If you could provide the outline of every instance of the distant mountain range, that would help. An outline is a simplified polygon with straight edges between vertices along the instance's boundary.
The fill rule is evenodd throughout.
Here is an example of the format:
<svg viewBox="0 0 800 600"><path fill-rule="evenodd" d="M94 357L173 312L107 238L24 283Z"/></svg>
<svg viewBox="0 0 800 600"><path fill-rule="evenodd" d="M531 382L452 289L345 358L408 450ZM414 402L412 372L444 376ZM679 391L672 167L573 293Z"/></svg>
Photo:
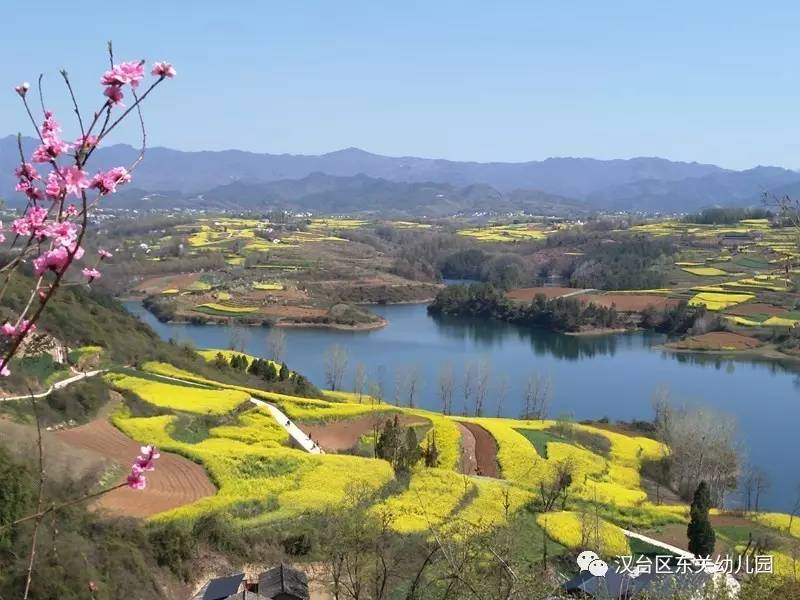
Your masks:
<svg viewBox="0 0 800 600"><path fill-rule="evenodd" d="M519 163L479 163L408 157L387 157L352 148L317 156L260 154L235 150L186 152L163 148L150 148L135 175L136 188L117 194L109 204L117 206L163 208L174 206L214 209L252 209L285 208L331 213L384 212L435 216L460 212L526 210L533 212L565 213L604 210L635 210L666 213L688 211L710 206L745 206L757 204L763 192L800 191L800 173L777 167L758 167L743 171L728 170L709 164L678 162L648 157L608 160L581 158L557 158ZM19 156L15 136L0 138L0 196L15 201L13 170ZM132 162L139 151L125 144L100 148L93 159L94 168L103 169ZM26 138L23 145L27 155L35 145L34 139Z"/></svg>

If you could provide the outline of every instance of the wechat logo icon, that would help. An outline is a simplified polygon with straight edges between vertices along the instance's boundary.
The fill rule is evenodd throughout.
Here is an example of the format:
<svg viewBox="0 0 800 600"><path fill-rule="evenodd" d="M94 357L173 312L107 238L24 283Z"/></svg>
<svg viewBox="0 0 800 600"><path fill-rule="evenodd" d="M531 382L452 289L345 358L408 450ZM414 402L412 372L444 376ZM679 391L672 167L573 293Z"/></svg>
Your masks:
<svg viewBox="0 0 800 600"><path fill-rule="evenodd" d="M608 566L607 563L600 559L596 553L591 551L582 551L577 558L577 563L581 570L580 572L587 571L592 575L598 577L605 577L608 570Z"/></svg>

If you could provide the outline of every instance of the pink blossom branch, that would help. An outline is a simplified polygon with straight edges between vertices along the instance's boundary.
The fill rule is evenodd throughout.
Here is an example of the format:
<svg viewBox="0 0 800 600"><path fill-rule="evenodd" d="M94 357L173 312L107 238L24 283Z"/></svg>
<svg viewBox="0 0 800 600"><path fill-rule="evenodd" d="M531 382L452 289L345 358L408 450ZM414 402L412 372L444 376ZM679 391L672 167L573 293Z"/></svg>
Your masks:
<svg viewBox="0 0 800 600"><path fill-rule="evenodd" d="M61 71L81 130L81 137L75 145L74 166L61 167L56 158L71 147L59 138L60 127L44 106L41 75L39 79L39 95L45 120L40 128L34 117L26 97L29 87L26 82L16 88L41 143L33 155L33 162L48 163L52 169L47 178L47 185L43 193L36 182L42 180L33 166L26 162L19 137L21 163L17 171L19 179L17 190L25 192L29 200L23 218L14 221L14 246L22 232L28 236L25 246L0 272L7 271L5 281L0 289L0 299L4 295L13 274L32 250L38 249L39 255L33 262L38 279L14 326L4 325L0 329L4 335L11 337L11 343L0 364L0 375L9 375L9 361L18 351L28 333L32 331L72 265L84 252L82 246L88 227L88 213L99 201L103 195L115 192L117 187L130 181L130 173L143 159L147 136L140 104L164 79L174 77L176 71L167 63L154 63L152 73L157 78L140 97L135 90L144 75L143 61L114 64L113 48L110 42L108 48L111 68L101 79L107 99L86 131L73 86L65 69ZM89 180L82 168L100 142L135 109L138 116L142 134L142 149L129 169L118 167ZM129 86L134 99L133 105L111 122L112 107L121 103L123 86ZM83 274L90 283L101 274L96 268L83 268ZM66 206L67 195L73 193L82 201L80 210L72 205ZM105 119L97 137L90 135L104 111ZM88 201L87 187L96 187L99 193L93 202ZM52 283L43 287L44 276L49 269L55 273ZM45 196L54 201L49 209L40 208L38 204ZM27 319L37 296L40 301L31 318ZM42 249L42 241L49 238L47 250ZM72 217L78 217L80 224L73 222Z"/></svg>
<svg viewBox="0 0 800 600"><path fill-rule="evenodd" d="M146 485L145 473L155 470L155 462L161 455L156 447L150 445L141 447L141 453L132 463L130 472L125 481L109 488L92 493L58 504L53 504L46 509L42 509L42 501L38 502L37 512L15 520L0 527L0 532L32 520L40 520L49 514L71 506L97 498L116 490L127 487L133 489L140 490L145 489ZM44 475L44 466L41 448L41 428L39 427L40 461L40 472L42 485L39 489L43 489ZM31 391L33 403L36 402Z"/></svg>

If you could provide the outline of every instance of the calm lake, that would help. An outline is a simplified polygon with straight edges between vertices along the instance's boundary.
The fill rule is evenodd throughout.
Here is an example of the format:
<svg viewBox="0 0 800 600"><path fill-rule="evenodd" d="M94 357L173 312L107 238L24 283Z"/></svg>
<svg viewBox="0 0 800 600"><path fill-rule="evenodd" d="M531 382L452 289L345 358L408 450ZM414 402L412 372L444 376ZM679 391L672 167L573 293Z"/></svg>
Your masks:
<svg viewBox="0 0 800 600"><path fill-rule="evenodd" d="M533 370L550 378L555 388L550 416L570 415L577 419L652 419L651 396L658 384L669 385L674 399L689 404L713 406L737 417L742 446L752 462L768 471L772 483L762 505L772 510L788 510L800 481L800 434L800 380L794 367L763 362L731 360L665 352L653 348L666 339L659 334L640 333L576 337L526 329L502 323L430 318L424 305L371 306L390 322L384 329L362 332L286 328L286 362L320 386L324 384L324 351L335 343L347 349L350 358L344 388L351 388L354 366L363 362L371 381L384 380L387 399L391 399L396 374L401 369L416 368L422 373L417 405L438 411L437 382L440 367L450 361L459 380L467 363L489 359L494 384L507 377L509 391L502 410L504 416L519 416L525 383ZM161 324L137 302L127 302L126 307L165 338L192 342L197 348L226 348L233 344L254 355L267 356L269 328ZM490 417L497 412L494 396L490 391L484 413ZM454 410L462 407L457 388L453 400Z"/></svg>

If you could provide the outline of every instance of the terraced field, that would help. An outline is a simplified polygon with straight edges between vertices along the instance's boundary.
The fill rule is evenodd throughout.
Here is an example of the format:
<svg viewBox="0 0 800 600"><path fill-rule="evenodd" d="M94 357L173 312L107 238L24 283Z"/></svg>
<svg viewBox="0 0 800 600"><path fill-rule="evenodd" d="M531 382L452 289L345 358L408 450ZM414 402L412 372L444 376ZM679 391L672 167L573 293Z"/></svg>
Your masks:
<svg viewBox="0 0 800 600"><path fill-rule="evenodd" d="M203 468L199 465L183 457L164 452L158 462L158 469L147 476L147 487L143 490L121 488L104 495L94 504L96 508L116 515L138 517L147 517L183 506L215 494L216 489ZM140 445L103 420L98 420L82 426L55 432L51 435L68 445L111 460L118 465L120 475L126 472L132 457L137 455Z"/></svg>
<svg viewBox="0 0 800 600"><path fill-rule="evenodd" d="M136 395L162 412L155 416L136 416L124 408L115 414L112 421L124 433L138 442L155 444L203 466L219 490L211 496L181 483L182 497L153 503L146 515L156 519L195 519L207 513L224 512L243 525L277 522L342 502L349 486L356 480L377 493L394 478L388 462L348 453L392 415L423 432L420 447L435 439L440 452L438 467L415 466L408 487L375 502L373 510L391 510L393 529L402 534L423 534L432 527L457 527L463 522L499 525L523 516L532 527L541 527L559 547L580 548L581 522L588 518L586 507L598 503L603 551L610 554L627 552L627 542L619 527L651 530L675 524L685 527L688 506L681 504L655 504L649 498L639 472L643 460L662 456L665 450L657 441L586 425L558 423L546 420L459 417L379 403L347 392L327 393L327 399L302 398L224 384L177 369L167 363L146 363L142 374L109 374L111 384ZM320 456L291 448L284 428L262 409L236 403L243 397L253 396L275 404L297 425L328 451ZM561 511L537 513L539 488L565 460L574 466L573 480ZM220 405L210 412L219 424L201 415L197 407L212 402L216 394ZM788 516L769 515L761 526L784 528ZM586 433L606 440L604 450L584 445ZM465 444L474 454L474 465L465 470L462 455ZM180 386L183 399L179 404L163 390ZM159 375L186 381L159 380Z"/></svg>

